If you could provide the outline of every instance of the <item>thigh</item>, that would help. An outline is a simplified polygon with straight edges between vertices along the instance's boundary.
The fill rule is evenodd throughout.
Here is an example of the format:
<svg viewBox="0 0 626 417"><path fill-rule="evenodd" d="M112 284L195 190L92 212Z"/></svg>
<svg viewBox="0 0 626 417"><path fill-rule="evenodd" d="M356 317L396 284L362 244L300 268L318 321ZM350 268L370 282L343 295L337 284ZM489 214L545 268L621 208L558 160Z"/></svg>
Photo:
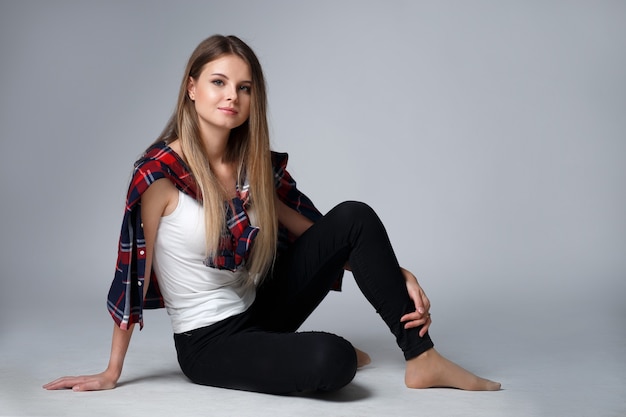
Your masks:
<svg viewBox="0 0 626 417"><path fill-rule="evenodd" d="M245 331L223 337L214 337L202 341L202 335L186 336L176 334L176 346L178 351L185 353L185 360L181 362L181 367L188 378L198 384L276 394L282 394L306 391L329 391L341 388L352 380L356 371L356 354L351 344L339 336L318 332L288 333L272 333L256 329L249 329Z"/></svg>
<svg viewBox="0 0 626 417"><path fill-rule="evenodd" d="M295 332L325 297L336 282L342 278L351 250L350 242L340 220L331 212L316 223L291 245L289 249L278 258L272 272L257 291L257 299L253 308L256 324L272 331Z"/></svg>

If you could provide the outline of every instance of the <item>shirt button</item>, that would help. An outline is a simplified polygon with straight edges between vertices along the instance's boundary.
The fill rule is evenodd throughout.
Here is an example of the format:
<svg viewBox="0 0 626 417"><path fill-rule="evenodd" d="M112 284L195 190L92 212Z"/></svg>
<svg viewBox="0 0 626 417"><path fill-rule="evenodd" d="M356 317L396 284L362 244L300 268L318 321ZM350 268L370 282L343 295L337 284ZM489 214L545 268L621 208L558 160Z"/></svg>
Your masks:
<svg viewBox="0 0 626 417"><path fill-rule="evenodd" d="M140 280L138 283L138 286L142 286L142 282Z"/></svg>
<svg viewBox="0 0 626 417"><path fill-rule="evenodd" d="M145 253L145 251L144 250L140 250L139 254L142 255L146 254Z"/></svg>

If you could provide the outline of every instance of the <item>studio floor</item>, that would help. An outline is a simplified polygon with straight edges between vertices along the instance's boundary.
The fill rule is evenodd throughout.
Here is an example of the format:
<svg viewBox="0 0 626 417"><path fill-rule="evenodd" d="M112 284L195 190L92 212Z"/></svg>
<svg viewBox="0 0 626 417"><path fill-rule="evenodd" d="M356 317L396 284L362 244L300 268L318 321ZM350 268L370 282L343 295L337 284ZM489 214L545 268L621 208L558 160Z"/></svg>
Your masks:
<svg viewBox="0 0 626 417"><path fill-rule="evenodd" d="M0 344L0 416L202 416L379 416L383 415L458 416L581 416L626 417L626 369L624 332L614 318L588 315L575 325L567 321L568 312L549 315L535 325L517 326L519 318L498 316L483 320L480 333L469 329L461 321L473 317L447 316L441 311L431 333L440 352L476 373L501 382L504 389L498 392L466 392L449 389L409 390L403 386L403 360L387 330L376 321L376 317L365 305L356 307L356 320L342 322L333 317L340 308L342 295L331 295L305 325L306 329L323 329L341 333L357 346L371 354L373 363L359 371L350 385L337 393L276 396L198 386L187 381L178 368L166 314L162 311L148 312L144 330L135 334L127 357L123 375L117 388L106 392L75 393L71 391L45 391L40 386L56 377L66 374L98 372L107 363L111 321L101 310L84 308L85 314L64 323L57 316L42 317L18 328L5 327Z"/></svg>

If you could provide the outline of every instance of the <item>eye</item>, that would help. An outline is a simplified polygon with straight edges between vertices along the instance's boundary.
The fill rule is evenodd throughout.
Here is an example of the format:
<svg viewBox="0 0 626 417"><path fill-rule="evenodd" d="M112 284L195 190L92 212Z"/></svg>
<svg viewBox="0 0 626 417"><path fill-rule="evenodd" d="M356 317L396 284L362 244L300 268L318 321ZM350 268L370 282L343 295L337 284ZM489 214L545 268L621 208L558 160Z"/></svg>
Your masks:
<svg viewBox="0 0 626 417"><path fill-rule="evenodd" d="M249 85L242 85L241 87L240 85L240 90L246 92L246 93L250 93L251 91L251 86Z"/></svg>
<svg viewBox="0 0 626 417"><path fill-rule="evenodd" d="M219 86L223 86L224 84L223 80L219 79L218 79L211 81L214 85Z"/></svg>

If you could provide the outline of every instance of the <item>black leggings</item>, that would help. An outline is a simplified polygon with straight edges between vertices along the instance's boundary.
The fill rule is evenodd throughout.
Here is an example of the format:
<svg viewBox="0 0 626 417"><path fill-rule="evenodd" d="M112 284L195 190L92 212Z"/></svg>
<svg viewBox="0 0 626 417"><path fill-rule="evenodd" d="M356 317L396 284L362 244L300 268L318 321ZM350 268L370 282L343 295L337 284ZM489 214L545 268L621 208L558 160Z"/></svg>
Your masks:
<svg viewBox="0 0 626 417"><path fill-rule="evenodd" d="M391 330L407 359L417 356L434 346L429 336L419 337L419 328L406 330L400 320L404 314L415 311L415 306L408 294L403 276L383 225L372 209L363 203L346 202L337 206L305 232L276 262L274 269L257 291L257 299L247 311L207 327L174 336L180 366L187 377L198 384L278 394L306 391L329 391L341 388L352 380L356 371L356 355L351 343L328 332L295 332L327 294L335 281L342 276L344 266L349 263L358 286Z"/></svg>

